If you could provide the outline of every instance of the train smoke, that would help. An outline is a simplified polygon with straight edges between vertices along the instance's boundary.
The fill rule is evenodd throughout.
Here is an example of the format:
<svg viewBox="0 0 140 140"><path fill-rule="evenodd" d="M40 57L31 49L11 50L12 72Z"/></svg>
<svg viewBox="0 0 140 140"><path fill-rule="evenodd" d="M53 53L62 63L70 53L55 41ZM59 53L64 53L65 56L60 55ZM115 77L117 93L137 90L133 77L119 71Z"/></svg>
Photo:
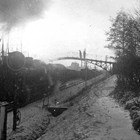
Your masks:
<svg viewBox="0 0 140 140"><path fill-rule="evenodd" d="M3 28L8 31L12 28L19 24L22 24L28 21L33 19L40 18L48 6L50 2L50 0L0 0L0 22L4 25Z"/></svg>

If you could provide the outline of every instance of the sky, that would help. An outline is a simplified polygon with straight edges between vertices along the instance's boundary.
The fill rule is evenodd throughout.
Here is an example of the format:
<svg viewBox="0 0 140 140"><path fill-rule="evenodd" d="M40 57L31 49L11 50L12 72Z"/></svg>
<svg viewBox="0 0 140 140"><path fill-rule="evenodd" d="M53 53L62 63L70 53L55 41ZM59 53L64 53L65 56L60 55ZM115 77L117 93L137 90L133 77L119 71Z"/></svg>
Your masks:
<svg viewBox="0 0 140 140"><path fill-rule="evenodd" d="M79 56L79 50L84 51L86 48L87 57L94 57L105 58L107 54L109 56L114 55L113 52L104 47L107 45L107 37L105 34L107 30L108 32L111 25L110 18L115 17L116 13L121 10L127 10L132 11L136 4L136 0L50 0L51 2L45 11L43 16L37 20L31 20L29 22L15 26L8 33L8 37L11 51L16 50L22 50L25 56L29 56L40 59L46 62L53 59L63 56ZM66 65L70 62L64 62Z"/></svg>

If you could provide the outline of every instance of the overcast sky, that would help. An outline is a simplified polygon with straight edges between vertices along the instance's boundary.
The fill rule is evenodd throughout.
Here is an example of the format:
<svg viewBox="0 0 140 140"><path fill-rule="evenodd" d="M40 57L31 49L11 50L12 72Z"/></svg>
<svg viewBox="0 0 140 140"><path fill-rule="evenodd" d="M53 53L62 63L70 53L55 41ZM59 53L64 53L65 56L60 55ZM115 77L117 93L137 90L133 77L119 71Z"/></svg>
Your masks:
<svg viewBox="0 0 140 140"><path fill-rule="evenodd" d="M131 11L136 5L136 0L50 0L52 1L45 13L44 17L37 21L31 22L27 24L22 28L22 32L20 33L21 29L17 28L18 29L10 33L10 40L15 40L12 38L17 38L18 41L15 42L20 44L19 38L22 38L22 48L26 55L28 51L31 56L40 58L46 61L53 58L70 54L74 52L78 54L79 49L83 51L86 48L87 53L90 54L102 56L109 55L113 53L103 47L107 45L105 32L109 30L110 24L110 17L114 17L120 9L127 10L129 9ZM13 47L14 49L14 44Z"/></svg>

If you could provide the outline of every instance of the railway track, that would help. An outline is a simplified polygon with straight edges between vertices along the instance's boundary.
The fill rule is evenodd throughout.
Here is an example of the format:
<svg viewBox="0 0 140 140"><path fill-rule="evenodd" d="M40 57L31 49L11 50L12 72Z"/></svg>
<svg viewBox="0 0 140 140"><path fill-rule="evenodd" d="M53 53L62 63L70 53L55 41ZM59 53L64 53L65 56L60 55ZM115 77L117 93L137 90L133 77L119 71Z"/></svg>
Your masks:
<svg viewBox="0 0 140 140"><path fill-rule="evenodd" d="M77 81L67 82L62 84L59 88L60 92L61 91L63 90L71 87L82 83L85 81L81 80L75 80Z"/></svg>

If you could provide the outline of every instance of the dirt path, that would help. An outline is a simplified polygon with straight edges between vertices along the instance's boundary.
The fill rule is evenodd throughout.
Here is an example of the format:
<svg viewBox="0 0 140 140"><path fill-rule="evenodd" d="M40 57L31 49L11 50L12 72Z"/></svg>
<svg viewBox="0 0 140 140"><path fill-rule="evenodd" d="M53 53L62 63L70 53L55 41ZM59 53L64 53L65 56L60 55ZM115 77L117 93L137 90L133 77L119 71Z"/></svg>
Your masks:
<svg viewBox="0 0 140 140"><path fill-rule="evenodd" d="M46 130L45 134L41 136L38 140L139 140L140 138L132 128L131 121L129 117L129 113L122 108L111 98L107 95L115 88L115 83L116 77L114 76L97 85L92 87L91 91L83 96L81 98L78 103L75 99L75 102L73 106L69 108L69 109L59 116L55 118L50 118L51 120L49 125Z"/></svg>

